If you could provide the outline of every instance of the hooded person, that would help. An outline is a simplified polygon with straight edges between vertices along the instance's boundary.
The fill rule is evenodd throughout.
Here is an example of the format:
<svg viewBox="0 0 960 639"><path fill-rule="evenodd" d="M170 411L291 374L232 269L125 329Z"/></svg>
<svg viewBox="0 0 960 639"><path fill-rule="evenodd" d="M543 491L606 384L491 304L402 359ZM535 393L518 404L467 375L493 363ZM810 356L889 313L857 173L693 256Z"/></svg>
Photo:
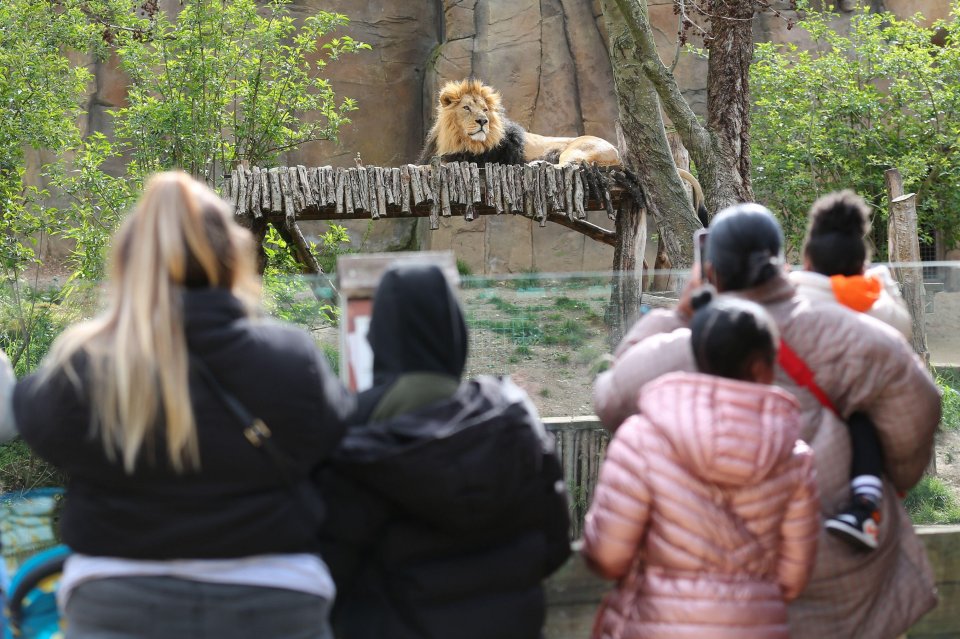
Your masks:
<svg viewBox="0 0 960 639"><path fill-rule="evenodd" d="M358 407L342 445L320 482L330 507L322 538L338 590L334 622L337 635L345 639L388 637L392 639L472 638L539 639L546 614L542 581L569 556L569 515L562 473L551 436L545 430L528 396L508 379L486 377L460 382L466 360L468 335L460 306L440 270L432 265L398 267L386 272L377 290L368 338L374 354L374 386L358 395Z"/></svg>
<svg viewBox="0 0 960 639"><path fill-rule="evenodd" d="M467 329L459 304L439 269L431 266L413 266L386 271L377 292L367 339L374 354L373 386L358 395L358 406L352 417L353 423L367 423L411 411L421 406L452 396L459 387L467 356Z"/></svg>

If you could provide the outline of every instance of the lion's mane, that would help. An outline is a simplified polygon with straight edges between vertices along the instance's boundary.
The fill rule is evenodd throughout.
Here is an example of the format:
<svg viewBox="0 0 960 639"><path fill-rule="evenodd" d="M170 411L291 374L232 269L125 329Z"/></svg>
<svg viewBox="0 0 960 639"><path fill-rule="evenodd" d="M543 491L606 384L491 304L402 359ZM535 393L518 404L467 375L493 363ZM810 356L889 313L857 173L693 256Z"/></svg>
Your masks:
<svg viewBox="0 0 960 639"><path fill-rule="evenodd" d="M507 119L504 114L501 96L498 92L481 81L473 78L465 80L447 82L441 90L433 125L429 132L418 162L422 164L428 163L433 156L439 155L444 162L465 161L480 163L520 164L524 162L524 129L518 124ZM455 105L468 94L484 102L488 106L489 132L483 141L472 140L465 132L458 118L459 113L450 105Z"/></svg>

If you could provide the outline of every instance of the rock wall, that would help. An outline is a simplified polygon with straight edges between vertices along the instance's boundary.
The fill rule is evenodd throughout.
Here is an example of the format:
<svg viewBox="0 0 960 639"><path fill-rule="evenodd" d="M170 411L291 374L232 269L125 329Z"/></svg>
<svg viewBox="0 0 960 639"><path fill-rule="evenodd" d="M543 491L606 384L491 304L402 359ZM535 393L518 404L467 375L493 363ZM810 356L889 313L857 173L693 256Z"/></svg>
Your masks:
<svg viewBox="0 0 960 639"><path fill-rule="evenodd" d="M383 0L359 3L354 0L294 0L291 11L299 18L321 9L345 13L352 19L347 33L372 45L373 50L346 57L326 68L337 94L356 98L361 109L352 115L353 123L341 131L340 143L313 143L285 158L287 164L350 166L358 153L366 164L395 165L416 160L431 119L436 92L443 81L475 75L501 90L509 116L534 132L558 135L590 134L613 139L617 112L600 0ZM416 221L348 222L354 243L366 250L394 250L403 248L452 249L477 273L609 269L613 250L551 223L545 229L520 218L483 216L469 224L458 218L444 221L437 232L418 227ZM96 84L91 91L86 129L110 132L112 127L106 110L125 101L125 79L112 62L95 65ZM706 96L706 62L689 54L680 55L675 75L695 110L703 112ZM677 17L671 0L649 0L650 13L664 60L673 61L676 48ZM755 38L803 45L803 36L777 17L759 16L755 22ZM903 16L921 11L931 19L947 17L947 0L885 0L886 6ZM163 0L162 9L175 12L180 2ZM609 226L604 214L596 214L594 222ZM842 26L850 14L839 13L836 22ZM776 0L775 5L786 11L786 0Z"/></svg>

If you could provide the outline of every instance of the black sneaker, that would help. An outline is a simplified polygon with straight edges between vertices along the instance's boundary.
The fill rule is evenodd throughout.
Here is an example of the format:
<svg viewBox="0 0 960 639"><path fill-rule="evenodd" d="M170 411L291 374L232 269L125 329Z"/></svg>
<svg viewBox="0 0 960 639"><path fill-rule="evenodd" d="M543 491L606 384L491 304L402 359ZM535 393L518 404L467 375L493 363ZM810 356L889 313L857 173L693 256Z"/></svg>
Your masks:
<svg viewBox="0 0 960 639"><path fill-rule="evenodd" d="M879 537L880 510L868 502L854 501L842 512L828 519L824 524L829 533L859 548L870 550L877 549Z"/></svg>

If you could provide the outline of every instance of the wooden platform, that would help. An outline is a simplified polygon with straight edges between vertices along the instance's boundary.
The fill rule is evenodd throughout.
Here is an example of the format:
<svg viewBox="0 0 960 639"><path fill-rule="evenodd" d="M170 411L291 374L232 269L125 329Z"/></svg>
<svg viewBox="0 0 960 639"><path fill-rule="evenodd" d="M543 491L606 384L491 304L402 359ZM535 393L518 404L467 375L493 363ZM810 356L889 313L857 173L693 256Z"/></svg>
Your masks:
<svg viewBox="0 0 960 639"><path fill-rule="evenodd" d="M432 229L438 229L440 217L463 216L468 222L480 215L514 214L538 221L544 227L549 220L611 246L616 246L616 233L587 221L587 211L606 211L613 220L617 211L631 200L629 192L617 186L609 169L577 165L559 166L541 162L523 165L478 164L461 162L420 166L409 164L398 167L306 167L238 168L225 179L224 197L232 203L238 217L285 225L304 220L335 220L428 217Z"/></svg>

